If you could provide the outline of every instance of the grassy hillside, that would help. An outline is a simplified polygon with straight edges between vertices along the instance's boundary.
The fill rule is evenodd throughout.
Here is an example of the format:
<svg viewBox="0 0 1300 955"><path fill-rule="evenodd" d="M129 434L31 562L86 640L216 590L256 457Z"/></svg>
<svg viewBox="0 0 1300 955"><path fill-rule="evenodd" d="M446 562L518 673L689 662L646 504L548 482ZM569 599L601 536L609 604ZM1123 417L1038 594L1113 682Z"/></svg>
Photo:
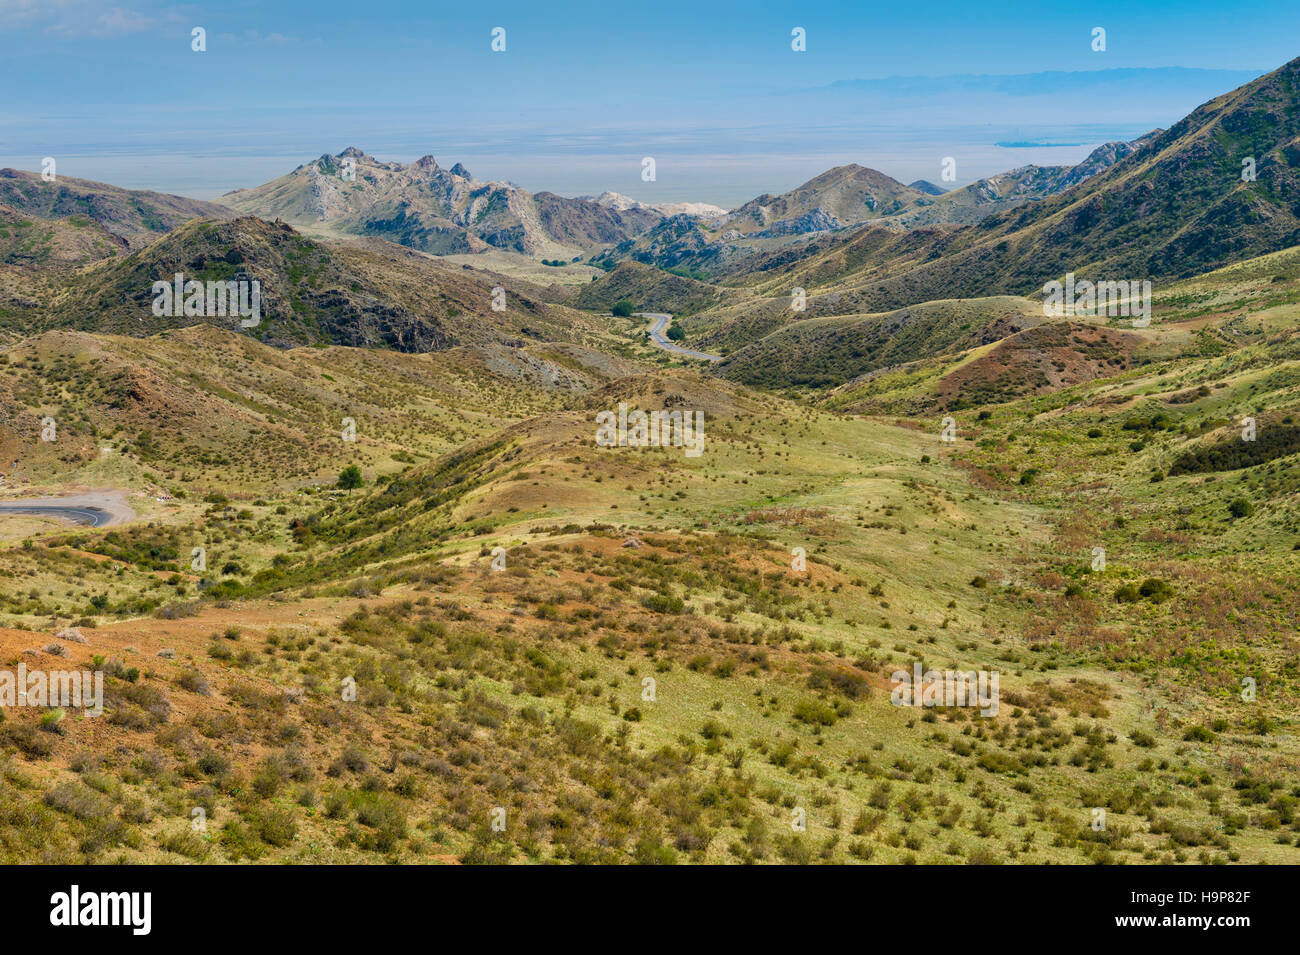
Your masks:
<svg viewBox="0 0 1300 955"><path fill-rule="evenodd" d="M1300 64L1300 59L1204 105L1107 170L1058 195L983 219L978 225L955 229L920 229L901 234L869 224L857 232L830 234L793 256L778 250L741 261L743 272L733 275L767 294L788 294L789 287L855 292L859 311L877 311L953 295L1030 294L1069 271L1096 279L1177 279L1300 244L1300 207L1296 203L1297 158L1292 144L1300 131L1293 107ZM1243 182L1242 160L1255 158L1257 179Z"/></svg>
<svg viewBox="0 0 1300 955"><path fill-rule="evenodd" d="M720 291L704 282L633 261L624 261L609 272L579 289L570 302L577 308L609 310L619 301L630 301L637 310L660 311L676 314L688 314L707 308L720 300Z"/></svg>
<svg viewBox="0 0 1300 955"><path fill-rule="evenodd" d="M92 484L118 482L137 490L158 487L200 495L217 493L238 497L287 491L334 477L345 464L358 463L370 478L434 457L506 424L554 407L636 367L573 345L550 345L516 351L489 347L416 355L335 347L280 350L205 325L140 339L55 331L0 351L0 403L5 419L0 438L9 490L61 480ZM40 441L41 419L50 415L58 422L57 442ZM342 440L345 417L355 422L355 441Z"/></svg>
<svg viewBox="0 0 1300 955"><path fill-rule="evenodd" d="M154 315L154 281L171 281L176 272L196 281L260 281L261 321L246 333L272 345L333 344L380 347L416 352L473 344L515 344L559 340L578 342L600 334L600 323L567 308L540 301L536 286L450 264L385 243L348 245L312 240L282 223L273 224L250 216L223 222L195 221L122 258L89 268L68 280L42 322L45 327L142 334L204 322L236 329L242 320L237 316ZM492 306L496 287L504 289L501 312Z"/></svg>
<svg viewBox="0 0 1300 955"><path fill-rule="evenodd" d="M10 206L0 205L0 266L35 270L47 267L71 266L121 254L128 246L127 241L114 235L98 223L84 216L71 216L61 219L44 219L24 213Z"/></svg>
<svg viewBox="0 0 1300 955"><path fill-rule="evenodd" d="M1293 862L1296 673L1290 590L1300 526L1289 513L1287 472L1275 461L1229 479L1150 477L1230 413L1262 403L1284 414L1289 356L1266 349L1267 369L1233 356L1155 364L978 414L958 411L958 442L939 442L937 418L891 421L829 414L687 372L611 377L547 399L534 389L482 390L483 420L441 433L446 414L412 410L448 367L416 379L417 367L443 358L342 350L277 352L218 329L187 329L151 346L171 352L177 338L204 337L202 352L234 349L222 375L243 364L251 384L281 365L283 401L295 381L340 411L398 367L418 387L393 399L368 453L381 441L438 454L353 493L284 493L271 483L232 504L183 498L122 529L50 531L0 550L0 571L29 582L0 608L4 652L104 667L110 675L104 720L17 714L0 726L8 759L1 789L5 858L203 861ZM998 715L892 706L889 673L912 664L1001 671ZM618 405L704 410L706 451L596 447L594 413ZM193 573L185 559L196 539L208 545L208 572ZM1233 694L1248 670L1261 689L1249 707ZM1243 493L1257 503L1252 516L1234 518L1228 504ZM1090 548L1108 550L1105 573L1087 573ZM468 408L465 379L442 387ZM506 400L518 402L513 422L493 417ZM794 547L807 552L806 571L792 568ZM1097 806L1108 812L1105 830L1091 828ZM136 445L121 454L148 468ZM74 623L84 643L57 634Z"/></svg>
<svg viewBox="0 0 1300 955"><path fill-rule="evenodd" d="M1026 300L1007 297L996 299L939 301L877 315L848 315L807 319L786 326L732 352L717 368L719 375L753 386L776 388L792 386L818 388L836 385L876 370L996 341L1043 321L1042 315Z"/></svg>

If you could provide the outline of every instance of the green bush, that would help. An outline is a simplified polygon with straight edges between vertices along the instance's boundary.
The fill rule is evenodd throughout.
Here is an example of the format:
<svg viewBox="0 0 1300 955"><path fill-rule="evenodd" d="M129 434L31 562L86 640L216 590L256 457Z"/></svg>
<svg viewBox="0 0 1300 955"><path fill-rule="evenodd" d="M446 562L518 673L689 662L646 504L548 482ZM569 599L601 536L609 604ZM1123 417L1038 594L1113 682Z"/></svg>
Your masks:
<svg viewBox="0 0 1300 955"><path fill-rule="evenodd" d="M277 847L289 846L296 837L297 827L292 811L287 809L271 808L262 811L255 816L254 823L258 836L267 844Z"/></svg>
<svg viewBox="0 0 1300 955"><path fill-rule="evenodd" d="M1254 511L1254 507L1252 503L1246 499L1239 497L1230 502L1228 507L1229 513L1233 519L1239 519L1246 518L1252 515Z"/></svg>

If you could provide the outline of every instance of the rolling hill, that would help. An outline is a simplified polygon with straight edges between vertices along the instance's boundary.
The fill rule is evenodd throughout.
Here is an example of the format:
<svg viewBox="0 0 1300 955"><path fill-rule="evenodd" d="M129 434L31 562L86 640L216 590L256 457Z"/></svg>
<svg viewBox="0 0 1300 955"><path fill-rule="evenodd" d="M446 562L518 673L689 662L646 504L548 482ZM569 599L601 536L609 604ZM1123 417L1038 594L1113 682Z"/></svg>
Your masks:
<svg viewBox="0 0 1300 955"><path fill-rule="evenodd" d="M716 374L752 386L778 388L791 385L815 388L834 386L876 370L998 341L1043 322L1042 314L1027 300L1009 297L978 300L941 300L879 314L811 318L789 324L731 352L716 367Z"/></svg>
<svg viewBox="0 0 1300 955"><path fill-rule="evenodd" d="M54 295L48 312L29 318L39 328L68 328L139 335L200 323L239 327L241 318L177 314L161 316L153 314L154 282L171 282L175 273L199 281L258 281L261 289L261 322L244 330L260 340L283 347L327 343L418 351L440 350L467 343L520 345L544 341L580 341L600 334L600 321L541 299L533 286L452 264L384 242L329 244L304 236L288 225L247 216L223 221L200 220L186 224L144 248L77 273ZM503 288L502 310L493 309L495 287Z"/></svg>
<svg viewBox="0 0 1300 955"><path fill-rule="evenodd" d="M6 168L0 170L0 205L7 206L19 213L39 219L69 221L76 227L79 222L90 221L131 249L139 249L166 232L197 218L221 219L232 218L237 213L220 204L149 191L129 190L103 183L62 176L51 182L44 182L39 174Z"/></svg>
<svg viewBox="0 0 1300 955"><path fill-rule="evenodd" d="M678 314L695 312L715 304L721 299L721 291L704 282L639 263L632 259L621 263L611 271L579 289L571 303L577 308L609 310L619 301L630 301L637 310L662 311Z"/></svg>

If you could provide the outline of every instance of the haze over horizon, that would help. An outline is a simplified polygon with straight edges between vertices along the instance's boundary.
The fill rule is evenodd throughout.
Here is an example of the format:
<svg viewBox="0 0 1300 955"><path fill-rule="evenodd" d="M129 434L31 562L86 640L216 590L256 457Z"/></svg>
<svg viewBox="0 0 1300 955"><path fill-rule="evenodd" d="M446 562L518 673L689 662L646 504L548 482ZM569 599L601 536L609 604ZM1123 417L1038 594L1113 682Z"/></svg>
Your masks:
<svg viewBox="0 0 1300 955"><path fill-rule="evenodd" d="M957 158L956 186L1024 164L1075 164L1100 142L1133 138L1176 121L1198 105L1289 60L1284 27L1259 38L1248 24L1206 3L1144 11L1103 3L1086 14L1045 9L1025 18L1011 2L971 11L945 4L936 13L946 30L925 42L881 41L915 33L909 13L832 4L794 12L770 3L699 10L672 2L648 13L577 3L580 13L558 19L515 2L485 12L445 9L414 16L393 4L232 4L224 6L0 0L0 80L15 86L40 74L42 97L7 103L0 115L0 165L37 170L44 155L56 156L62 174L208 199L269 180L312 158L354 145L383 160L409 161L430 153L446 166L461 161L478 177L571 196L612 190L649 202L698 201L733 207L759 194L785 191L834 165L857 162L903 180L938 179L942 157ZM1285 4L1265 3L1257 14L1278 28L1300 17ZM655 57L631 57L607 36L625 34ZM1093 23L1109 26L1105 52L1091 50ZM640 181L640 159L656 157L657 182ZM193 26L207 30L207 51L190 50ZM506 51L490 50L492 28L507 29ZM791 50L793 27L806 30L807 51Z"/></svg>

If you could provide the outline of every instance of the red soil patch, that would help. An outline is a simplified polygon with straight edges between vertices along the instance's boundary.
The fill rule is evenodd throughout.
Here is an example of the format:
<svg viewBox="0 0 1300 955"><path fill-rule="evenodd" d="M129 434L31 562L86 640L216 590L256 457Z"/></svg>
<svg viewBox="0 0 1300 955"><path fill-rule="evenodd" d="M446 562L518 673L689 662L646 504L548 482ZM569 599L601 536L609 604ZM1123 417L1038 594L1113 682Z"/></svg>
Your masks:
<svg viewBox="0 0 1300 955"><path fill-rule="evenodd" d="M1002 341L988 353L947 375L938 386L936 395L940 406L948 407L960 399L967 405L997 403L1024 396L1042 394L1114 374L1129 368L1133 353L1145 342L1139 336L1081 323L1064 322L1043 325L1020 332Z"/></svg>

